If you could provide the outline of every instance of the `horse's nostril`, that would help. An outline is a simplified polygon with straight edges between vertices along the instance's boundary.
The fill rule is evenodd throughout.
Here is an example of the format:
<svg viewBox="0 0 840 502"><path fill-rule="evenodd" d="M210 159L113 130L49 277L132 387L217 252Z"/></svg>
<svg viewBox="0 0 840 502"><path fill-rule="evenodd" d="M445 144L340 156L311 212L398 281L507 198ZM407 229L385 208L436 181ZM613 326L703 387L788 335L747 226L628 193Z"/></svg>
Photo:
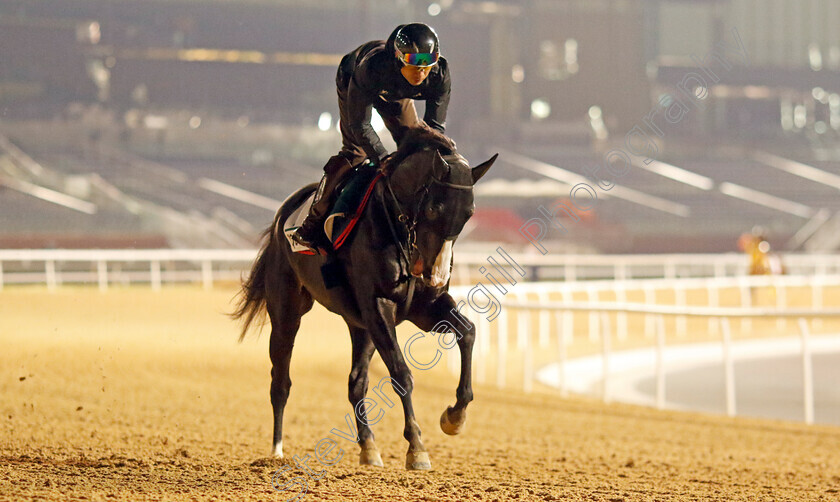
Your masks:
<svg viewBox="0 0 840 502"><path fill-rule="evenodd" d="M424 269L424 263L422 257L418 257L416 261L412 264L411 274L414 276L419 277L423 275Z"/></svg>

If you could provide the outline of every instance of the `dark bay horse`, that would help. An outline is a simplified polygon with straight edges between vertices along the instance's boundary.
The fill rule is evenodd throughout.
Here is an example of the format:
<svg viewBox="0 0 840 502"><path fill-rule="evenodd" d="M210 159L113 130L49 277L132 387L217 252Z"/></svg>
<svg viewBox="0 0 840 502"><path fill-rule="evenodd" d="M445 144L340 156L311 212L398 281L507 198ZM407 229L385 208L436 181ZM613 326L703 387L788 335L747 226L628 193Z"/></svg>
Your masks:
<svg viewBox="0 0 840 502"><path fill-rule="evenodd" d="M440 427L449 435L460 433L466 418L466 407L473 398L471 383L471 363L475 326L457 310L455 301L448 293L453 243L474 211L472 185L490 169L497 156L472 169L456 151L453 141L424 127L409 132L393 157L394 173L379 180L353 233L330 260L321 255L309 256L292 252L281 228L289 215L316 187L312 184L291 195L278 211L274 225L266 231L264 245L242 287L239 306L232 317L243 320L242 340L251 324L267 311L271 327L269 351L272 364L270 396L274 414L273 455L282 457L282 419L291 384L289 370L292 349L302 316L310 310L315 300L344 319L349 328L352 344L352 364L349 380L349 400L355 411L361 464L383 465L366 417L365 398L368 388L368 365L376 349L389 370L391 386L400 394L405 418L404 438L409 442L405 468L412 470L431 469L430 459L422 443L412 404L413 378L399 346L394 327L407 319L423 330L456 334L461 357L461 369L455 405L444 410ZM335 282L335 275L342 275L341 286L331 287L324 281Z"/></svg>

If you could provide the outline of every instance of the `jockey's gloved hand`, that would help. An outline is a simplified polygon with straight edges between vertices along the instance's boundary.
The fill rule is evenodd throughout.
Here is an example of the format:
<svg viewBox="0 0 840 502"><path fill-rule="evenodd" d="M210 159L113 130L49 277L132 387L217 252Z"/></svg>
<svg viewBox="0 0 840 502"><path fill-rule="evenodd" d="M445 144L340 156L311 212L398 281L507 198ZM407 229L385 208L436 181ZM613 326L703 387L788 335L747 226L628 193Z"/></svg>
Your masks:
<svg viewBox="0 0 840 502"><path fill-rule="evenodd" d="M396 163L394 161L394 152L386 156L380 160L379 165L379 170L382 174L386 176L390 176L393 172L396 167Z"/></svg>

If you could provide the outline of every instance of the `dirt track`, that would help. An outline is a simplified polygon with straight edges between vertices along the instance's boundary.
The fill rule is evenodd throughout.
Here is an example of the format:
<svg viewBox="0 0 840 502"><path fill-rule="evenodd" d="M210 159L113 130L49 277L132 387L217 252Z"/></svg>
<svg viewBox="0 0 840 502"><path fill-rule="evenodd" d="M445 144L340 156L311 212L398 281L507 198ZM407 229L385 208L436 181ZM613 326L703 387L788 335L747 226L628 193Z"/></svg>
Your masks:
<svg viewBox="0 0 840 502"><path fill-rule="evenodd" d="M0 298L0 500L287 500L295 494L272 489L272 473L290 465L286 478L304 473L289 460L277 461L265 457L270 448L269 364L266 333L236 345L237 327L223 316L234 290L178 288L155 293L139 287L100 294L92 289L63 289L52 295L40 289L6 288ZM385 465L382 469L357 466L357 447L339 440L345 455L337 465L325 468L322 479L310 482L305 500L716 500L840 500L840 428L664 412L539 393L529 395L477 385L465 432L456 438L443 435L437 423L444 406L453 404L456 381L441 365L427 372L416 372L415 406L434 470L430 472L405 472L401 407L387 408L384 419L374 428ZM350 361L349 337L339 319L317 310L305 318L292 361L293 388L287 409L284 444L287 457L313 455L316 443L334 428L346 428L343 415L352 412L345 393ZM370 379L377 381L387 374L377 357Z"/></svg>

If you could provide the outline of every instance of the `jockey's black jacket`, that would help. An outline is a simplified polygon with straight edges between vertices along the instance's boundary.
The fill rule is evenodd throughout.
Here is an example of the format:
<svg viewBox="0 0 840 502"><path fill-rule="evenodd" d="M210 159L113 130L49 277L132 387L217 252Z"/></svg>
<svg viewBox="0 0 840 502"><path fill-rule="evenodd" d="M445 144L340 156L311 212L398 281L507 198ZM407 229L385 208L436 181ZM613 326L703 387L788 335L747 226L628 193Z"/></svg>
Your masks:
<svg viewBox="0 0 840 502"><path fill-rule="evenodd" d="M397 101L403 99L426 100L426 107L423 119L428 126L443 134L450 94L450 76L446 59L442 57L419 86L412 86L400 73L402 64L395 56L395 31L387 41L370 41L343 57L338 69L336 83L340 93L346 89L345 111L349 127L358 145L364 149L370 159L381 160L388 154L370 123L372 106L382 115L400 115L401 106Z"/></svg>

